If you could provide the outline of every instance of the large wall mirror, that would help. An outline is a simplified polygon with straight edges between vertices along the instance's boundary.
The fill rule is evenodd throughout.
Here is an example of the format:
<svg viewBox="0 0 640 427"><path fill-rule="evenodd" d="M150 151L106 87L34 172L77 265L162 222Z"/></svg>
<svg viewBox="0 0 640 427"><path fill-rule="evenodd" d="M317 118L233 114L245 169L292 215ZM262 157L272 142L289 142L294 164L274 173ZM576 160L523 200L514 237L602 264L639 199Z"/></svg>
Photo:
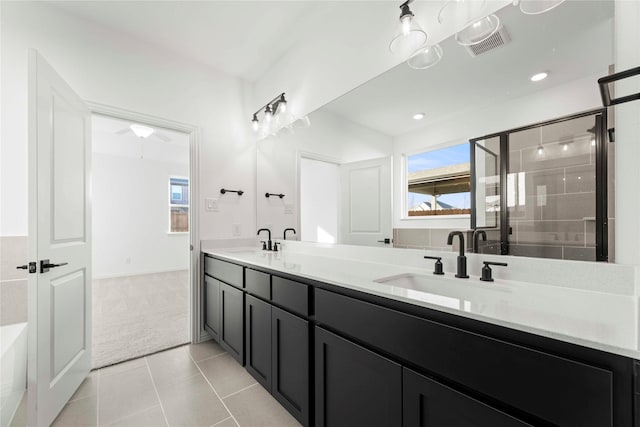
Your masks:
<svg viewBox="0 0 640 427"><path fill-rule="evenodd" d="M517 7L507 6L496 13L502 25L492 42L478 50L462 46L452 37L440 43L444 54L439 64L419 71L401 64L308 115L311 126L257 141L258 204L258 227L269 226L280 237L284 228L295 227L298 239L342 243L384 245L387 238L393 241L393 246L450 250L445 241L449 230L470 230L475 209L474 227L488 229L487 252L552 258L596 260L596 245L609 244L608 260L612 260L614 216L612 179L606 180L613 172L613 145L606 136L606 129L613 127L613 114L601 126L596 147L595 116L604 114L596 81L613 70L614 1L567 2L542 15L524 15ZM565 210L588 199L593 201L593 212L573 215ZM596 153L605 153L604 178L595 186ZM610 203L597 207L600 220L609 226L602 230L596 223L596 196ZM507 245L518 246L511 254L499 241L507 233ZM503 222L509 211L518 218L513 224ZM287 194L282 199L263 197L268 192ZM532 82L531 76L544 71L548 77ZM541 145L545 154L545 161L535 159ZM563 161L569 150L564 145L572 149L570 160ZM500 147L504 139L512 138L509 145ZM606 240L596 242L598 231ZM519 161L532 154L530 163Z"/></svg>

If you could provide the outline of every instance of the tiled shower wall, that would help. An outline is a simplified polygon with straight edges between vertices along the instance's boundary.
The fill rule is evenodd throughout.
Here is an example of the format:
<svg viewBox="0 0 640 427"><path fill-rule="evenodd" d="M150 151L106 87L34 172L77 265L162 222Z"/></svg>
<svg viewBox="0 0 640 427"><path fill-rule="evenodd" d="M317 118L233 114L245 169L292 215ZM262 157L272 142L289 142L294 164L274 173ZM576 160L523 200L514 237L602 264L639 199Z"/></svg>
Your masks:
<svg viewBox="0 0 640 427"><path fill-rule="evenodd" d="M25 264L28 259L28 240L27 236L0 236L0 326L27 321L27 295L28 283L26 270L17 270L16 266Z"/></svg>

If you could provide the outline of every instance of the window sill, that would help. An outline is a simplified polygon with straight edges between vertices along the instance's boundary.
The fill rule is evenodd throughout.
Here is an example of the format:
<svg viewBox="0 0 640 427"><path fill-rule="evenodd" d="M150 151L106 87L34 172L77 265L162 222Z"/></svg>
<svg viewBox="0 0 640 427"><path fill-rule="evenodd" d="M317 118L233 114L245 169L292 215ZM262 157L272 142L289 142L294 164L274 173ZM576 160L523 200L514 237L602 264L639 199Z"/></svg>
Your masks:
<svg viewBox="0 0 640 427"><path fill-rule="evenodd" d="M459 215L436 215L414 216L410 217L406 216L399 219L402 221L430 221L442 219L470 219L470 214L461 214Z"/></svg>
<svg viewBox="0 0 640 427"><path fill-rule="evenodd" d="M167 232L168 235L188 235L191 233L187 231L188 232Z"/></svg>

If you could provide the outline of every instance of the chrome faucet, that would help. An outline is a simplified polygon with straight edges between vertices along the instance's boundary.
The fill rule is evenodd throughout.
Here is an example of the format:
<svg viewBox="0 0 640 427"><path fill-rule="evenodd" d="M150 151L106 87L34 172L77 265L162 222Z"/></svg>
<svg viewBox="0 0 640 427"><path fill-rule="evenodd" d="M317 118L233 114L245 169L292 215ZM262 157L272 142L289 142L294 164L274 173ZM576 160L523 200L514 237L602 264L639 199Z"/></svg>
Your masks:
<svg viewBox="0 0 640 427"><path fill-rule="evenodd" d="M257 235L261 235L259 234L263 231L267 231L268 235L268 240L266 248L265 247L263 244L263 250L266 250L271 251L272 249L271 231L267 228L262 228L257 231Z"/></svg>
<svg viewBox="0 0 640 427"><path fill-rule="evenodd" d="M479 253L479 236L482 236L482 240L486 242L487 238L486 233L484 230L479 230L477 229L473 231L473 244L472 249L473 253Z"/></svg>
<svg viewBox="0 0 640 427"><path fill-rule="evenodd" d="M283 233L283 240L286 240L287 232L288 231L292 231L294 235L295 233L297 236L296 230L293 228L286 228Z"/></svg>
<svg viewBox="0 0 640 427"><path fill-rule="evenodd" d="M459 255L457 258L457 272L454 277L461 278L470 278L467 274L467 269L466 256L464 255L465 247L464 240L464 236L462 232L458 231L453 231L448 234L447 243L448 245L452 245L454 236L459 236Z"/></svg>

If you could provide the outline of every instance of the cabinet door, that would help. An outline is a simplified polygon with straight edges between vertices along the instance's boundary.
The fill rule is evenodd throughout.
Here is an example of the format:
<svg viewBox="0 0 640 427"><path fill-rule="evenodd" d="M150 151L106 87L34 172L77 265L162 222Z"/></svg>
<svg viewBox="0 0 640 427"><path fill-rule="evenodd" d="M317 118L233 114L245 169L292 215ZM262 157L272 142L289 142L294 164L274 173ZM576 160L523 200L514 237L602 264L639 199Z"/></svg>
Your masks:
<svg viewBox="0 0 640 427"><path fill-rule="evenodd" d="M221 317L220 334L220 343L239 363L244 364L244 329L243 325L244 317L244 311L243 292L238 289L221 282L220 283L220 313Z"/></svg>
<svg viewBox="0 0 640 427"><path fill-rule="evenodd" d="M276 307L272 307L272 395L304 426L309 426L309 322Z"/></svg>
<svg viewBox="0 0 640 427"><path fill-rule="evenodd" d="M408 369L403 368L403 427L425 427L444 426L467 427L525 427L530 425L457 391L443 385Z"/></svg>
<svg viewBox="0 0 640 427"><path fill-rule="evenodd" d="M245 295L245 333L246 369L262 386L271 392L271 371L272 367L271 348L271 305L249 295Z"/></svg>
<svg viewBox="0 0 640 427"><path fill-rule="evenodd" d="M205 330L211 335L214 340L219 342L220 310L219 295L220 297L220 281L206 275L204 277L204 322Z"/></svg>
<svg viewBox="0 0 640 427"><path fill-rule="evenodd" d="M402 422L402 371L400 365L390 360L318 327L315 327L315 418L317 427L359 426L376 427L399 427Z"/></svg>

